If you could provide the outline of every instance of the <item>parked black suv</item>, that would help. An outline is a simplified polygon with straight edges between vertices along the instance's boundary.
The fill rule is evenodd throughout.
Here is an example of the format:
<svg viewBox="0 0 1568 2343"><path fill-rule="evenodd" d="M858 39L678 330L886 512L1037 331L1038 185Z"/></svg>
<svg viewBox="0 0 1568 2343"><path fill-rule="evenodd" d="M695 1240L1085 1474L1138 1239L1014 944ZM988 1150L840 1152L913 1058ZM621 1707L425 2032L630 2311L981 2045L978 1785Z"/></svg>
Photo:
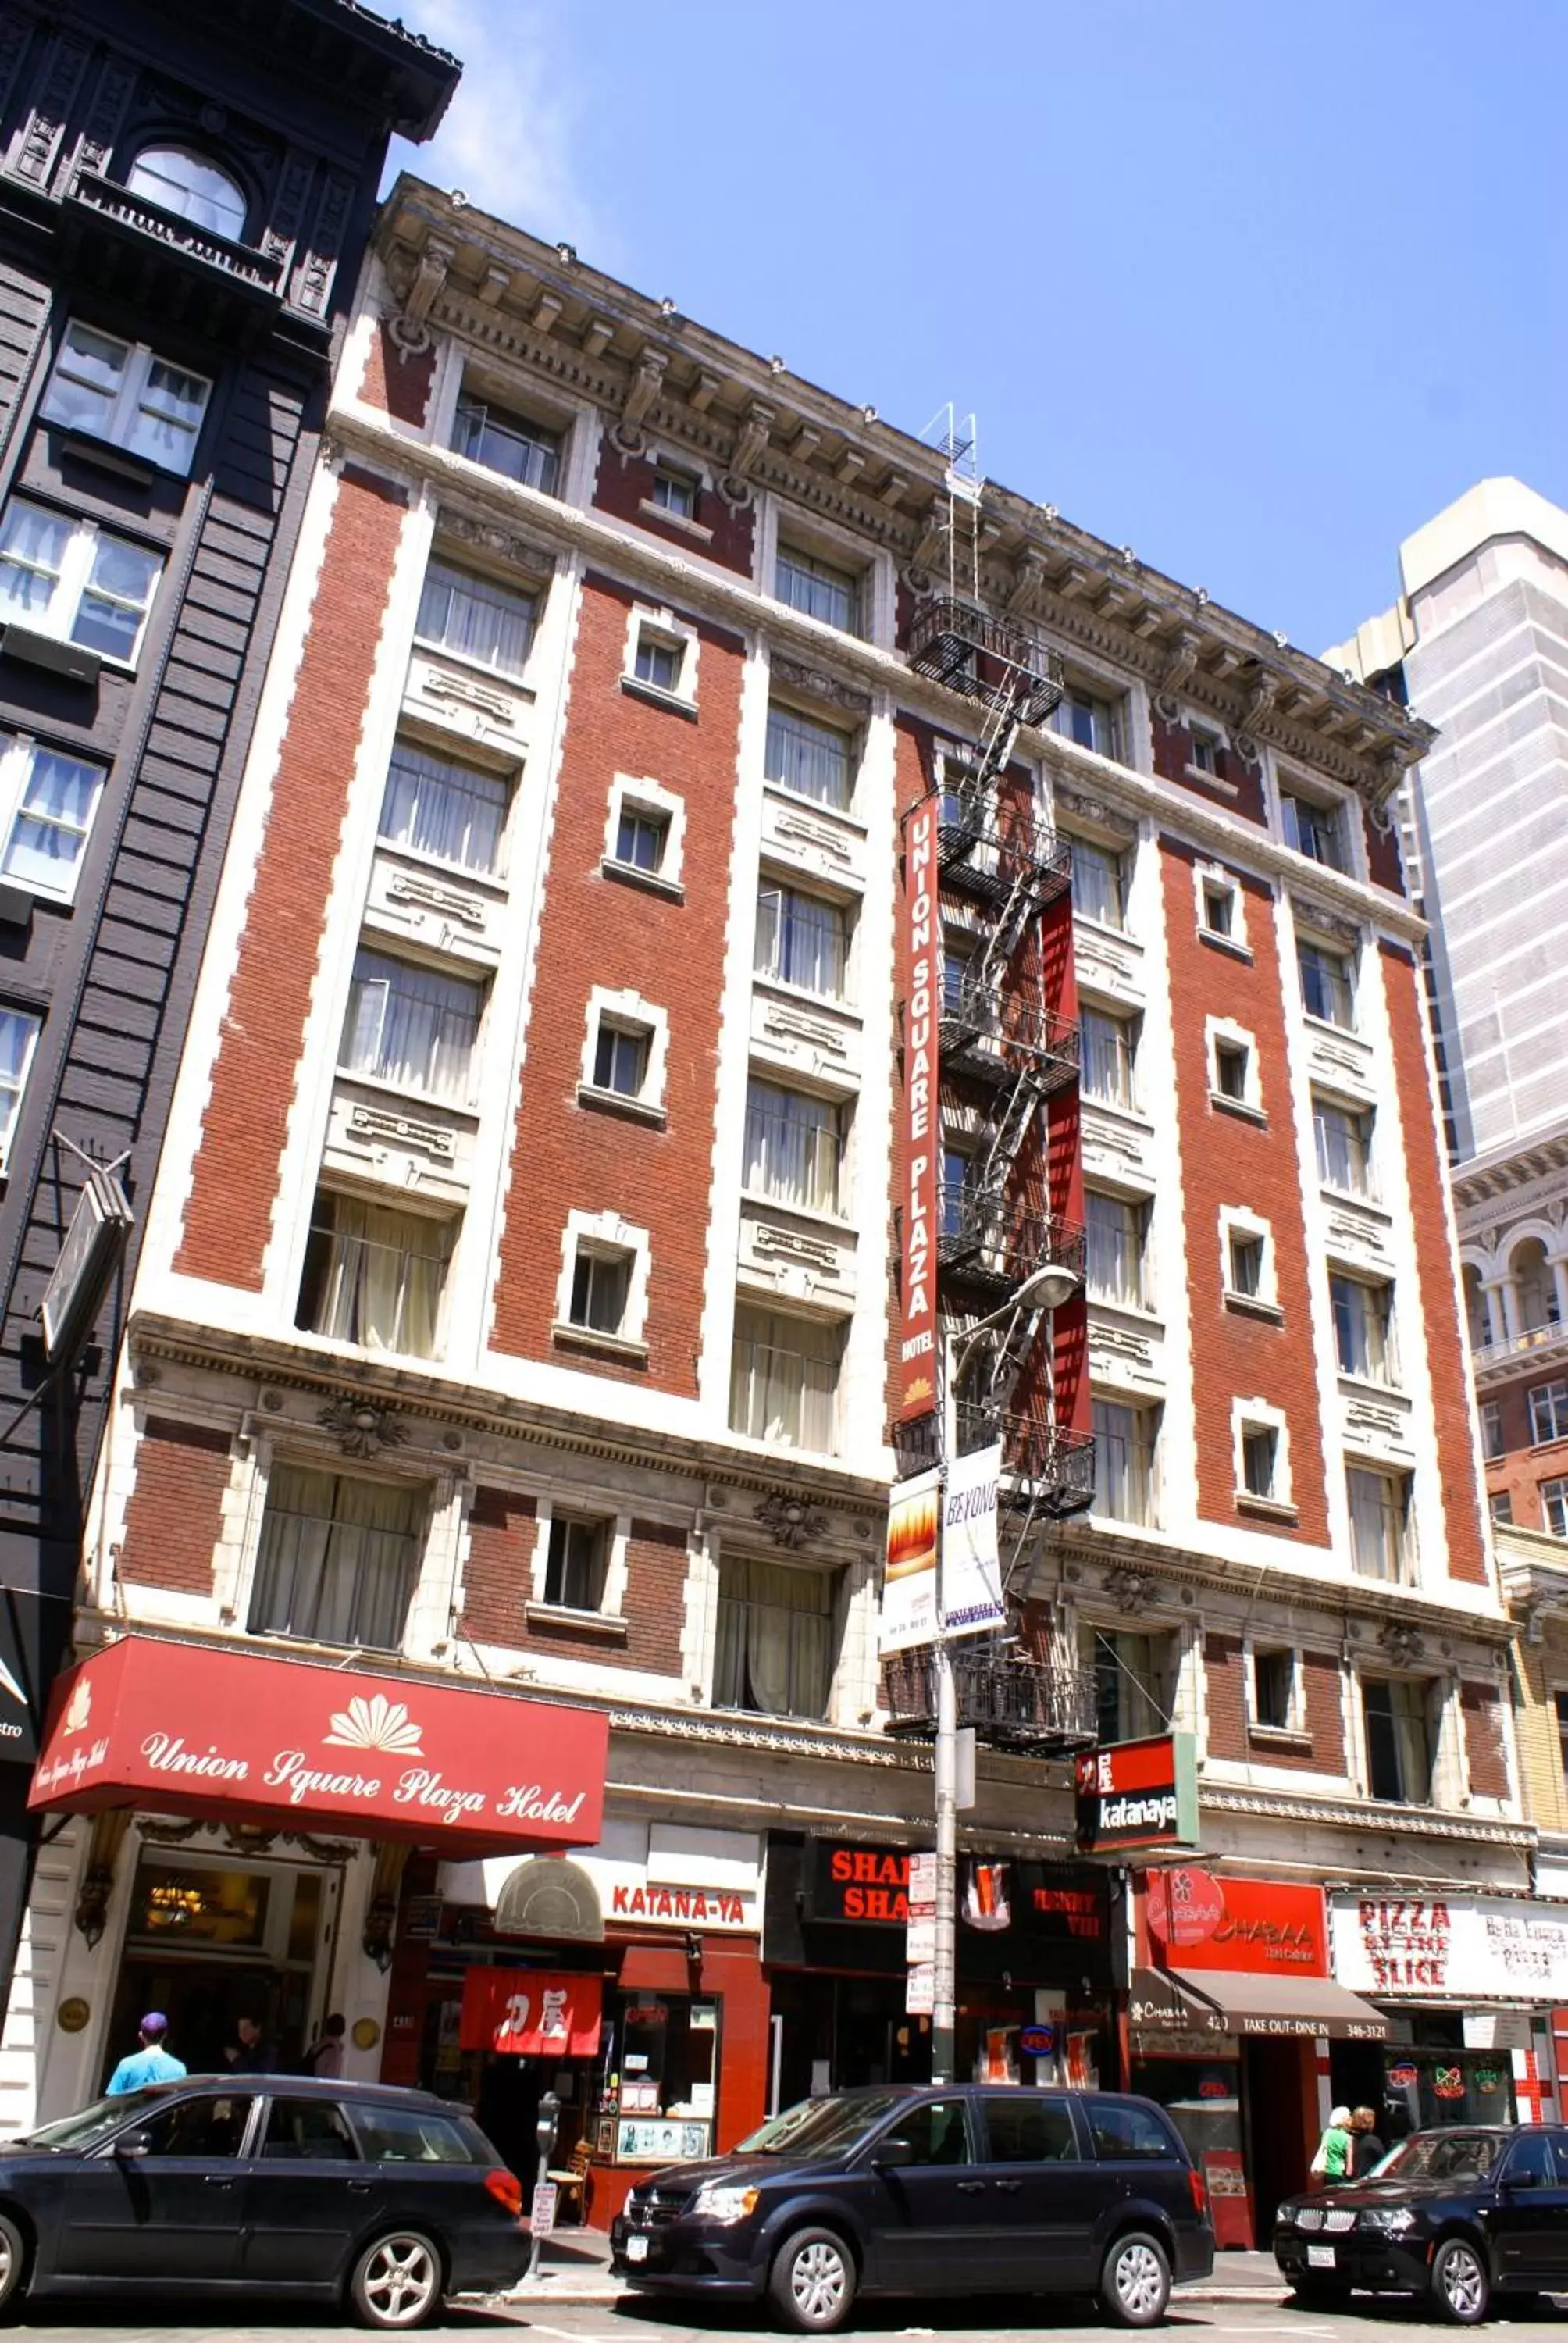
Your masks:
<svg viewBox="0 0 1568 2343"><path fill-rule="evenodd" d="M1568 2290L1568 2131L1533 2124L1518 2127L1443 2127L1413 2134L1366 2181L1332 2186L1279 2206L1273 2249L1282 2273L1303 2301L1326 2307L1345 2301L1353 2288L1427 2297L1436 2316L1450 2323L1476 2324L1484 2319L1493 2293L1513 2296Z"/></svg>
<svg viewBox="0 0 1568 2343"><path fill-rule="evenodd" d="M954 2087L930 2089L869 2087L801 2103L762 2127L728 2157L660 2171L635 2188L612 2228L613 2272L633 2288L675 2295L754 2298L768 2296L789 2326L822 2334L842 2326L858 2294L1097 2292L1118 2324L1146 2328L1162 2319L1172 2278L1201 2278L1212 2269L1213 2242L1203 2183L1169 2117L1151 2101L1124 2096L1009 2087Z"/></svg>

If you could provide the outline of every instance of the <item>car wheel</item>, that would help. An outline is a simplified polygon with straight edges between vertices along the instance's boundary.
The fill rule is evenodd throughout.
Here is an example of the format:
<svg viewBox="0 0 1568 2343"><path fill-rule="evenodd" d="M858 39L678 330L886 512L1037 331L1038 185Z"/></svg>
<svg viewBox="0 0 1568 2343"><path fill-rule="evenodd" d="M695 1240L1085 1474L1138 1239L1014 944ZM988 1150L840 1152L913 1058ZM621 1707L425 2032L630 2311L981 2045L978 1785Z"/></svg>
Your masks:
<svg viewBox="0 0 1568 2343"><path fill-rule="evenodd" d="M1111 2247L1102 2268L1100 2291L1103 2307L1115 2323L1134 2328L1152 2327L1163 2318L1169 2298L1171 2281L1170 2263L1160 2241L1150 2234L1134 2232L1118 2237Z"/></svg>
<svg viewBox="0 0 1568 2343"><path fill-rule="evenodd" d="M355 2316L364 2325L384 2329L407 2330L420 2326L439 2302L442 2286L442 2265L437 2246L424 2234L411 2230L389 2232L368 2246L357 2262L349 2284L349 2298Z"/></svg>
<svg viewBox="0 0 1568 2343"><path fill-rule="evenodd" d="M1490 2293L1488 2273L1480 2249L1466 2237L1450 2237L1440 2246L1432 2262L1431 2292L1437 2317L1447 2323L1479 2324L1486 2318Z"/></svg>
<svg viewBox="0 0 1568 2343"><path fill-rule="evenodd" d="M0 2216L0 2315L15 2307L25 2290L27 2261L26 2243L20 2230L8 2217Z"/></svg>
<svg viewBox="0 0 1568 2343"><path fill-rule="evenodd" d="M813 2227L799 2230L786 2241L774 2260L770 2279L770 2297L784 2319L797 2330L819 2334L833 2332L844 2323L855 2297L857 2283L855 2264L849 2247L840 2236L828 2228Z"/></svg>

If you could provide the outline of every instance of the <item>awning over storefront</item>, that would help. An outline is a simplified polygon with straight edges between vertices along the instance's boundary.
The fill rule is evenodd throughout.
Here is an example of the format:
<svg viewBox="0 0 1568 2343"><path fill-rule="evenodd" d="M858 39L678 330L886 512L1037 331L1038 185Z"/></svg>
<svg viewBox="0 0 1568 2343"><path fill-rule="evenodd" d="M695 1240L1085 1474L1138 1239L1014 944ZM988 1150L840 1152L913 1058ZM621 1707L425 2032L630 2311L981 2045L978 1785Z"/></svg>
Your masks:
<svg viewBox="0 0 1568 2343"><path fill-rule="evenodd" d="M1189 1971L1177 1968L1170 1973L1183 1992L1218 2010L1227 2034L1258 2036L1328 2036L1376 2042L1387 2039L1390 2021L1382 2012L1328 1978L1273 1972Z"/></svg>
<svg viewBox="0 0 1568 2343"><path fill-rule="evenodd" d="M1139 1966L1131 1973L1128 2016L1134 2036L1150 2033L1222 2036L1227 2030L1217 2006L1201 1994L1188 1991L1175 1977L1166 1972Z"/></svg>
<svg viewBox="0 0 1568 2343"><path fill-rule="evenodd" d="M594 1712L496 1693L360 1672L206 1644L129 1636L84 1661L55 1686L29 1797L30 1807L85 1814L117 1807L413 1842L467 1855L592 1845L600 1835L608 1719Z"/></svg>

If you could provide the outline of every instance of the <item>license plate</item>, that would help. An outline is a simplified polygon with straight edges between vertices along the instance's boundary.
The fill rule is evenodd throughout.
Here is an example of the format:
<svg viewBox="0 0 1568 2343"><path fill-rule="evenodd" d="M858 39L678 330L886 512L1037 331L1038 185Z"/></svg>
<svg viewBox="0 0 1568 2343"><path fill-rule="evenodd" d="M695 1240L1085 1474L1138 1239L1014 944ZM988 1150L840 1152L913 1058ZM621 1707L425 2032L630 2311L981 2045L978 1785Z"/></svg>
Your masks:
<svg viewBox="0 0 1568 2343"><path fill-rule="evenodd" d="M1309 2268L1331 2269L1336 2268L1336 2248L1332 2246L1313 2244L1307 2247L1307 2264Z"/></svg>
<svg viewBox="0 0 1568 2343"><path fill-rule="evenodd" d="M647 2260L649 2241L645 2235L629 2235L626 2240L626 2256L629 2264ZM1330 2258L1333 2258L1331 2248Z"/></svg>

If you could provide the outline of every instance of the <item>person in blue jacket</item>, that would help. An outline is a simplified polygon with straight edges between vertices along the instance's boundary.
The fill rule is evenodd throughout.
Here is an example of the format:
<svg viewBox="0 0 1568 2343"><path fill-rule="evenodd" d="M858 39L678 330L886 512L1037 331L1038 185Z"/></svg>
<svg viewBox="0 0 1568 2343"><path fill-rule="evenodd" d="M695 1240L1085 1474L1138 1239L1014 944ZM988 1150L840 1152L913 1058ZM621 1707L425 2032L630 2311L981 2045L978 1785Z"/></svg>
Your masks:
<svg viewBox="0 0 1568 2343"><path fill-rule="evenodd" d="M187 2071L184 2064L169 2053L165 2046L168 2022L164 2013L151 2012L144 2016L138 2028L140 2049L120 2059L105 2088L106 2096L118 2096L156 2082L184 2079Z"/></svg>

